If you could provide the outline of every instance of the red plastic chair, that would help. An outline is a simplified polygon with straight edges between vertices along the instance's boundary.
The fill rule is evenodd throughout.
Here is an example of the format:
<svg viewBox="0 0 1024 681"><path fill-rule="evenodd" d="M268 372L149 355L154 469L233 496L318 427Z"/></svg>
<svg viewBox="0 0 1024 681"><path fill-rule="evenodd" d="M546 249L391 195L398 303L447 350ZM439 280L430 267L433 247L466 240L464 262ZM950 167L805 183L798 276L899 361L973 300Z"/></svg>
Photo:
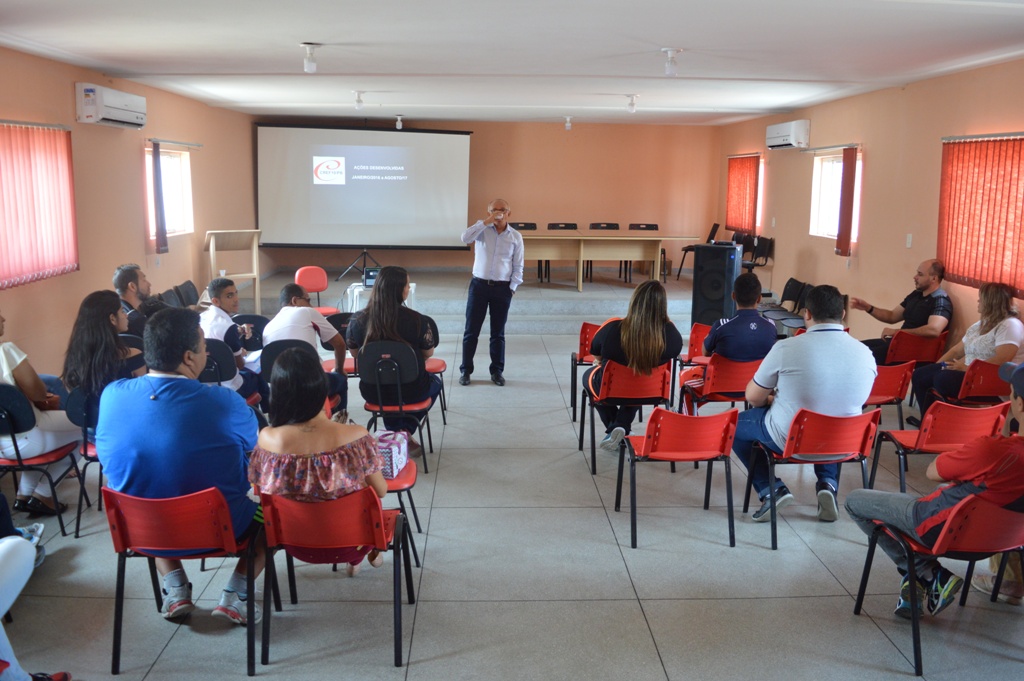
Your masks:
<svg viewBox="0 0 1024 681"><path fill-rule="evenodd" d="M948 335L948 331L944 331L937 337L930 338L916 335L903 331L898 331L892 338L887 353L885 364L894 364L912 361L925 363L936 362L945 350Z"/></svg>
<svg viewBox="0 0 1024 681"><path fill-rule="evenodd" d="M580 328L578 349L571 354L570 369L570 398L573 422L577 421L577 399L576 395L578 382L578 368L584 366L592 366L594 359L591 350L591 341L602 325L584 322Z"/></svg>
<svg viewBox="0 0 1024 681"><path fill-rule="evenodd" d="M735 538L730 457L739 413L735 409L709 416L689 416L656 407L648 421L645 435L626 437L626 447L620 450L615 502L615 511L620 509L624 462L628 450L630 478L631 548L637 548L636 463L650 461L671 462L673 473L677 462L707 462L704 502L704 510L709 509L713 462L720 461L724 462L727 500L727 514L730 546L735 548Z"/></svg>
<svg viewBox="0 0 1024 681"><path fill-rule="evenodd" d="M704 342L711 330L711 326L703 323L694 323L691 328L689 337L687 353L679 356L679 361L682 366L692 365L698 363L696 360L699 357L704 357Z"/></svg>
<svg viewBox="0 0 1024 681"><path fill-rule="evenodd" d="M769 468L769 495L771 507L771 538L772 550L777 550L776 467L781 464L840 464L852 461L860 462L864 488L868 487L867 459L870 455L881 413L877 410L849 417L830 416L800 408L792 421L783 453L779 454L756 442L754 446L766 456ZM748 475L743 508L744 514L748 511L752 488L752 478Z"/></svg>
<svg viewBox="0 0 1024 681"><path fill-rule="evenodd" d="M327 274L323 268L316 266L304 266L297 270L295 276L295 283L302 287L309 293L317 293L317 302L315 309L325 316L333 314L339 313L339 309L335 307L321 306L320 301L319 293L328 289L329 284Z"/></svg>
<svg viewBox="0 0 1024 681"><path fill-rule="evenodd" d="M318 502L301 502L274 495L261 494L268 548L266 581L273 578L275 571L272 551L285 549L292 602L297 603L293 558L288 553L289 548L338 550L371 545L379 551L393 551L394 658L396 667L402 666L401 586L402 561L405 565L408 604L415 604L415 599L408 546L403 543L405 516L398 510L382 510L380 499L372 488L366 488L334 500ZM264 612L261 655L261 664L269 664L270 611L269 606L270 583L264 583ZM334 562L325 557L324 563Z"/></svg>
<svg viewBox="0 0 1024 681"><path fill-rule="evenodd" d="M907 555L909 581L915 583L915 556L921 555L970 561L959 601L961 608L965 605L976 561L998 553L1016 549L1024 544L1024 514L1002 508L973 494L959 502L952 511L933 546L929 547L919 543L889 524L878 523L869 538L867 555L853 614L860 614L862 607L878 538L884 532L900 543ZM922 676L923 668L920 635L920 608L924 605L917 602L917 589L910 589L915 675Z"/></svg>
<svg viewBox="0 0 1024 681"><path fill-rule="evenodd" d="M671 362L654 368L650 376L638 375L627 367L607 359L603 364L601 387L597 395L593 395L589 386L584 386L580 393L584 408L589 403L590 408L591 470L592 475L596 474L596 462L595 403L618 406L663 405L669 403ZM582 451L586 418L586 411L580 410L579 450Z"/></svg>
<svg viewBox="0 0 1024 681"><path fill-rule="evenodd" d="M40 471L48 481L53 502L57 509L62 508L57 495L56 486L68 476L72 470L82 482L75 458L80 443L73 442L29 458L22 458L16 435L30 431L36 426L36 418L30 401L16 386L0 384L0 437L9 437L13 444L15 459L0 458L0 477L10 473L15 480L18 472L25 471ZM45 469L50 465L65 459L68 463L68 468L55 478ZM61 511L57 514L62 536L68 536ZM84 497L88 505L88 494Z"/></svg>
<svg viewBox="0 0 1024 681"><path fill-rule="evenodd" d="M112 674L119 674L125 592L125 570L127 557L148 557L154 597L158 613L162 606L162 596L154 557L183 560L245 555L247 563L247 594L255 594L253 572L255 538L236 541L229 508L219 488L210 488L193 494L165 499L144 499L102 488L102 494L115 551L118 555L116 585L112 663ZM255 597L247 599L247 674L255 676Z"/></svg>
<svg viewBox="0 0 1024 681"><path fill-rule="evenodd" d="M734 405L738 402L745 402L745 389L759 367L762 360L746 362L737 362L713 353L709 361L704 379L681 382L680 389L680 412L696 415L700 405L710 402L729 402Z"/></svg>
<svg viewBox="0 0 1024 681"><path fill-rule="evenodd" d="M430 399L406 403L402 397L401 385L412 381L419 369L414 349L404 342L392 341L375 341L366 344L360 349L357 364L362 379L376 386L378 399L376 403L368 402L364 403L364 410L373 413L367 426L370 431L374 430L378 418L382 419L386 416L406 416L417 420L421 443L423 436L423 425L426 424L428 451L433 452L429 415L429 410L432 404ZM393 386L397 393L397 400L392 404L385 404L382 390L383 386ZM427 466L427 457L423 455L422 460L425 473L429 473Z"/></svg>
<svg viewBox="0 0 1024 681"><path fill-rule="evenodd" d="M899 462L900 492L906 492L905 472L907 468L907 456L913 454L936 454L956 449L979 437L993 436L1001 433L1010 406L1008 402L989 407L973 408L958 406L942 402L934 402L922 419L920 430L904 430L880 431L876 445L868 487L873 488L882 444L886 441L893 442Z"/></svg>
<svg viewBox="0 0 1024 681"><path fill-rule="evenodd" d="M939 399L948 403L963 406L997 404L1006 401L1011 392L1009 383L1001 379L998 374L1000 366L983 360L976 360L968 366L961 388L957 396L952 398L938 395Z"/></svg>
<svg viewBox="0 0 1024 681"><path fill-rule="evenodd" d="M386 480L388 493L396 494L402 514L407 518L409 517L406 509L406 505L403 499L403 493L407 497L415 524L417 533L423 534L417 511L411 492L418 478L418 466L410 459L395 478ZM409 545L416 567L421 567L416 545L410 529L409 524L406 520L404 541Z"/></svg>
<svg viewBox="0 0 1024 681"><path fill-rule="evenodd" d="M914 362L909 362L893 365L882 365L877 367L877 374L870 393L863 407L872 407L879 409L884 405L896 405L898 413L899 428L903 430L904 426L903 403L907 396L915 366Z"/></svg>

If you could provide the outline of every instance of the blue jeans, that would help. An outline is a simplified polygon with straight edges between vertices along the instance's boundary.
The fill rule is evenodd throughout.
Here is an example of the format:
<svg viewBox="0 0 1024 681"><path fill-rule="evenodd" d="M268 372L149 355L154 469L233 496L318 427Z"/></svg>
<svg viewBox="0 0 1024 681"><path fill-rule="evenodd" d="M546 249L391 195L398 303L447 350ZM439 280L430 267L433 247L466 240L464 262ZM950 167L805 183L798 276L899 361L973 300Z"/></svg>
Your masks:
<svg viewBox="0 0 1024 681"><path fill-rule="evenodd" d="M66 404L69 393L58 376L46 374L39 374L40 378L44 384L48 392L58 396L59 398L59 406L61 410L66 409Z"/></svg>
<svg viewBox="0 0 1024 681"><path fill-rule="evenodd" d="M412 417L385 416L383 419L385 428L392 431L405 431L413 435L418 429L419 423L419 419ZM411 403L424 400L430 398L430 409L436 401L442 390L442 381L440 377L435 375L431 375L426 395L408 395L402 394L405 401Z"/></svg>
<svg viewBox="0 0 1024 681"><path fill-rule="evenodd" d="M337 411L347 410L348 397L347 376L343 373L333 372L326 372L328 384L328 393L330 397L337 395L340 401Z"/></svg>
<svg viewBox="0 0 1024 681"><path fill-rule="evenodd" d="M466 313L466 321L463 340L461 373L472 374L474 370L474 358L478 343L479 336L485 316L490 315L490 360L489 373L494 373L504 371L505 337L504 332L513 293L508 282L490 282L474 277L469 286Z"/></svg>
<svg viewBox="0 0 1024 681"><path fill-rule="evenodd" d="M760 499L767 497L769 492L769 469L767 460L759 451L755 457L753 451L753 441L758 441L776 453L782 453L783 449L772 438L765 425L768 407L744 410L739 416L733 446L733 451L746 468ZM833 489L838 489L838 476L839 464L815 464L814 469L818 480L829 483ZM783 486L784 482L776 478L776 490Z"/></svg>
<svg viewBox="0 0 1024 681"><path fill-rule="evenodd" d="M912 383L913 391L918 403L922 417L937 399L930 392L933 389L944 397L954 398L958 395L965 378L965 372L945 368L938 363L924 365L914 370L912 377Z"/></svg>

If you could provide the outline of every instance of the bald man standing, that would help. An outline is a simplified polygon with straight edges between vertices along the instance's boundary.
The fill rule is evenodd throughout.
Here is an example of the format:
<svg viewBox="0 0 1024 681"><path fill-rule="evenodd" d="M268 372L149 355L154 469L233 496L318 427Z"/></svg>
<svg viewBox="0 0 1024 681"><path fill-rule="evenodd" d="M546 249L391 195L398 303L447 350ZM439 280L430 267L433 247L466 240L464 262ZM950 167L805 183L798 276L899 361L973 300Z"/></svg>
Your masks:
<svg viewBox="0 0 1024 681"><path fill-rule="evenodd" d="M523 282L524 248L522 236L514 229L508 228L509 203L502 199L495 199L487 206L487 216L469 227L462 233L462 243L474 245L474 258L473 275L468 291L462 358L460 384L469 385L474 368L474 357L485 316L490 315L490 363L489 370L492 382L499 386L506 385L503 374L505 344L504 331L511 300L517 288Z"/></svg>
<svg viewBox="0 0 1024 681"><path fill-rule="evenodd" d="M857 297L850 297L850 305L852 309L863 310L876 319L890 325L904 322L899 328L888 326L882 330L881 337L864 341L874 355L877 364L884 364L892 336L900 330L916 335L933 338L937 337L947 328L953 312L952 301L941 286L944 275L944 264L936 259L921 262L914 276L915 290L892 310L878 308Z"/></svg>

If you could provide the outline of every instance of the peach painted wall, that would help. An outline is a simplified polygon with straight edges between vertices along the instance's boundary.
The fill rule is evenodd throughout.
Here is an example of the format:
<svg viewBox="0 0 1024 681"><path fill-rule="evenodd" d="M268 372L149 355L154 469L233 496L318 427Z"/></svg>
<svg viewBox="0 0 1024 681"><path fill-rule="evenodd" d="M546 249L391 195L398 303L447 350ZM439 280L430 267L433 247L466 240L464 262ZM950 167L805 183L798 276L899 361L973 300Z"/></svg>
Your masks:
<svg viewBox="0 0 1024 681"><path fill-rule="evenodd" d="M765 125L797 119L810 119L810 147L861 143L863 158L860 236L851 259L834 256L834 241L808 235L813 155L791 150L767 151L764 235L777 238L773 285L779 290L790 275L804 281L836 284L842 291L887 308L895 306L913 289L912 276L919 262L935 256L936 248L942 137L1024 130L1024 62L1017 61L942 77L726 127L722 132L722 155L764 150ZM946 284L956 308L952 336L958 340L963 330L977 319L975 289ZM876 335L883 325L854 310L849 320L852 332L861 338ZM719 169L719 205L724 205L725 165ZM906 248L907 234L911 234L912 247Z"/></svg>
<svg viewBox="0 0 1024 681"><path fill-rule="evenodd" d="M82 297L90 291L110 287L114 267L125 262L139 262L158 292L189 278L202 283L208 279L208 260L200 253L206 229L251 229L255 222L251 116L209 107L189 99L127 81L107 78L96 72L0 48L0 92L20 94L0 99L0 119L62 125L71 129L73 153L80 264L78 272L0 292L0 309L8 320L4 340L14 341L27 352L37 371L59 374L70 328ZM145 139L151 137L204 144L191 156L196 234L171 237L169 254L155 256L146 232L144 155ZM74 83L82 81L113 87L147 97L148 117L147 127L137 131L75 122Z"/></svg>
<svg viewBox="0 0 1024 681"><path fill-rule="evenodd" d="M592 222L619 222L623 230L632 222L657 222L663 232L675 235L705 235L714 217L718 190L718 128L703 127L575 124L570 132L560 123L467 123L432 121L407 121L407 128L471 131L469 206L470 222L482 217L490 200L500 197L511 201L513 221L536 222L542 230L548 222L577 222L583 230ZM359 252L298 249L272 249L264 256L263 267L295 267L315 263L330 268L348 264ZM379 251L372 254L385 264L423 267L426 256L431 266L472 266L471 253ZM459 245L458 236L466 225L452 225L452 244Z"/></svg>

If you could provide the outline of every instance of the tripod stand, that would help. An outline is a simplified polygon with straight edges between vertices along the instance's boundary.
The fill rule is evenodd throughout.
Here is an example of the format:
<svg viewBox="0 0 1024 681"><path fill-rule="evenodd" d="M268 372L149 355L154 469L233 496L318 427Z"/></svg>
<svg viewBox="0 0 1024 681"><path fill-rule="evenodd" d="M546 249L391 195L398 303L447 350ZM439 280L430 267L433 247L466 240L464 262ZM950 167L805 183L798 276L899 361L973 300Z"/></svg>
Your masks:
<svg viewBox="0 0 1024 681"><path fill-rule="evenodd" d="M369 259L375 266L380 267L380 263L370 254L366 248L363 248L361 254L356 257L352 262L336 279L336 281L340 281L348 272L354 268L358 270L362 274L367 266L367 259Z"/></svg>

